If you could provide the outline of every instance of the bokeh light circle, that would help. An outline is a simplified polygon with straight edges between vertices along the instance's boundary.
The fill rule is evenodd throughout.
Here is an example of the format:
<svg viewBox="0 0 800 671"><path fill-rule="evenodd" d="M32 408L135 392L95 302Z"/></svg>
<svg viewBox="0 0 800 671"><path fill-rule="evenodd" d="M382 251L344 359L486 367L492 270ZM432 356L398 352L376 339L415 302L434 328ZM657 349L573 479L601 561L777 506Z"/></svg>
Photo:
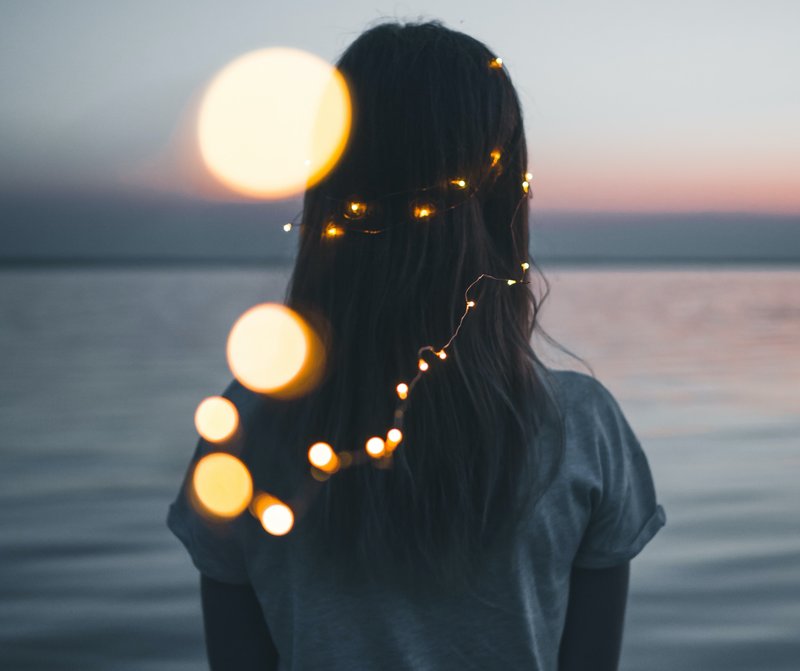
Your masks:
<svg viewBox="0 0 800 671"><path fill-rule="evenodd" d="M201 102L197 130L200 153L207 168L221 182L235 191L253 197L278 199L296 195L322 178L338 160L347 142L351 121L350 95L344 78L338 70L321 58L299 49L276 47L249 52L237 58L220 71L209 84Z"/></svg>
<svg viewBox="0 0 800 671"><path fill-rule="evenodd" d="M207 455L200 460L195 467L192 480L194 494L204 511L219 517L234 517L243 511L251 501L253 490L251 476L246 466L238 459L229 453L216 452Z"/></svg>
<svg viewBox="0 0 800 671"><path fill-rule="evenodd" d="M325 442L315 442L309 449L308 454L309 462L313 465L323 470L327 470L332 468L336 461L336 456L331 446Z"/></svg>
<svg viewBox="0 0 800 671"><path fill-rule="evenodd" d="M276 536L286 535L292 529L294 522L294 516L291 510L286 504L280 502L276 502L266 506L261 514L261 522L264 529L269 533Z"/></svg>
<svg viewBox="0 0 800 671"><path fill-rule="evenodd" d="M299 376L308 362L310 349L309 332L302 318L289 308L280 304L264 303L252 307L240 316L230 331L227 343L227 358L232 373L241 384L255 392L270 393L283 389Z"/></svg>
<svg viewBox="0 0 800 671"><path fill-rule="evenodd" d="M373 457L378 457L383 455L385 451L385 443L383 439L377 436L375 436L367 440L365 448L368 454Z"/></svg>
<svg viewBox="0 0 800 671"><path fill-rule="evenodd" d="M238 412L235 405L228 399L220 396L212 396L201 401L196 410L194 419L197 432L206 440L212 442L223 442L232 436L238 427Z"/></svg>

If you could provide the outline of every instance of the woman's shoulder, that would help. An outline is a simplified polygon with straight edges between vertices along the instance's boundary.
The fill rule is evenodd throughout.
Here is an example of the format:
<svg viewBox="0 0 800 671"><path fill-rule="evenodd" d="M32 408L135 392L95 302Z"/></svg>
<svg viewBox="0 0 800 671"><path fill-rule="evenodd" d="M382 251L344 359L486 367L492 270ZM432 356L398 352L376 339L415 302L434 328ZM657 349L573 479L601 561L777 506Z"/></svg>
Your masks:
<svg viewBox="0 0 800 671"><path fill-rule="evenodd" d="M618 404L608 387L597 378L592 375L575 370L545 368L545 375L546 381L553 390L563 410L576 411L613 411Z"/></svg>
<svg viewBox="0 0 800 671"><path fill-rule="evenodd" d="M549 370L548 381L554 392L560 412L565 432L566 443L572 446L571 452L607 452L611 454L618 452L622 442L639 442L619 402L609 388L595 376L575 370Z"/></svg>

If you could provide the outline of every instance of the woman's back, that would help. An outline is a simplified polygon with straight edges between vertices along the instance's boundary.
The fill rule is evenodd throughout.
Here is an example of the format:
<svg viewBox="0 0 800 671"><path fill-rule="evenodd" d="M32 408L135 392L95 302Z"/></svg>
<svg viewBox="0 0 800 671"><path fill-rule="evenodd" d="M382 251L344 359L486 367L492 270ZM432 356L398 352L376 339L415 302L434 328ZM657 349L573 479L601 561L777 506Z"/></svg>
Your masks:
<svg viewBox="0 0 800 671"><path fill-rule="evenodd" d="M571 568L601 568L618 565L635 556L666 521L663 510L657 503L645 454L615 399L597 379L575 371L548 371L547 376L563 413L563 457L553 480L507 541L488 549L486 567L469 588L456 592L432 589L425 581L417 588L385 582L344 580L302 523L286 537L272 537L248 514L222 527L195 514L184 491L171 506L168 523L187 547L199 571L220 582L253 585L283 669L469 669L555 669L567 609ZM268 408L258 396L233 381L224 394L236 404L248 433L249 445L273 445L276 437L269 434ZM539 434L547 449L555 449L562 432L554 420ZM200 440L194 460L214 448Z"/></svg>

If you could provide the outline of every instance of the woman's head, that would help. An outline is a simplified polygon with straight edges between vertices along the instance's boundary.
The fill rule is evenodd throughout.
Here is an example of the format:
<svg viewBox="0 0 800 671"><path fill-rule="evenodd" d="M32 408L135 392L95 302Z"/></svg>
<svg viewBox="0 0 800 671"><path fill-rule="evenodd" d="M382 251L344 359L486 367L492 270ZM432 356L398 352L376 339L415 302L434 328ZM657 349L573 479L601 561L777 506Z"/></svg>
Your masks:
<svg viewBox="0 0 800 671"><path fill-rule="evenodd" d="M306 193L298 265L314 266L316 274L328 272L351 287L357 276L376 287L416 300L422 284L429 283L454 289L481 272L517 276L528 255L528 207L526 186L527 150L519 101L507 72L487 46L470 36L445 28L439 21L414 24L382 23L366 31L349 46L336 63L350 90L353 114L351 134L342 157L327 177ZM364 203L363 216L351 217L350 203ZM344 235L329 237L324 234L332 222ZM354 264L350 280L345 269Z"/></svg>
<svg viewBox="0 0 800 671"><path fill-rule="evenodd" d="M384 435L393 424L398 382L410 380L417 371L417 350L426 344L438 349L450 339L464 313L466 288L481 274L520 279L528 256L527 150L519 100L506 70L483 43L435 22L400 24L391 21L368 29L345 50L337 64L349 86L353 110L351 134L342 156L329 174L305 194L299 251L287 294L287 304L321 327L328 351L328 372L317 391L283 410L287 438L301 460L310 444L323 439L337 450L358 450L370 436ZM311 516L323 524L317 530L331 555L350 565L427 567L432 575L457 580L467 574L486 542L514 519L513 504L541 490L558 455L543 453L535 441L547 400L529 341L536 325L537 301L528 284L485 279L474 286L468 298L475 301L445 359L434 363L415 389L406 409L403 442L393 455L392 469L378 470L369 465L340 471L323 485ZM350 201L366 204L354 217L346 216ZM332 221L343 235L325 235ZM429 216L414 216L420 205L428 209ZM393 561L372 561L379 553Z"/></svg>

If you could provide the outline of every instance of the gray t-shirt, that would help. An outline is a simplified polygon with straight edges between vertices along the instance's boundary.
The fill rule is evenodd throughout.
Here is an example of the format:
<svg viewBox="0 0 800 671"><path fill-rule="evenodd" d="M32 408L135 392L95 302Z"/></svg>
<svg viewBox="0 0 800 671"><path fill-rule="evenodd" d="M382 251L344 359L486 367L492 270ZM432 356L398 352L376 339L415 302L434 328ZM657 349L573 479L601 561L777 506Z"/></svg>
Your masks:
<svg viewBox="0 0 800 671"><path fill-rule="evenodd" d="M556 670L559 644L565 620L571 566L603 569L634 558L665 523L664 509L658 504L646 455L615 399L604 385L591 376L575 371L549 370L564 419L564 455L556 475L523 523L511 549L507 545L490 554L487 572L466 592L448 596L413 593L384 585L368 584L357 586L339 584L326 565L324 556L309 551L300 526L284 537L271 537L248 512L224 524L208 522L190 506L186 487L197 459L218 448L200 439L177 499L170 506L167 525L186 547L196 567L207 576L226 583L252 583L280 658L279 669L309 671L334 669L439 671L453 669L526 669L548 671ZM238 406L243 423L248 422L246 405L253 394L234 381L224 394ZM555 438L557 431L545 431L541 439Z"/></svg>

